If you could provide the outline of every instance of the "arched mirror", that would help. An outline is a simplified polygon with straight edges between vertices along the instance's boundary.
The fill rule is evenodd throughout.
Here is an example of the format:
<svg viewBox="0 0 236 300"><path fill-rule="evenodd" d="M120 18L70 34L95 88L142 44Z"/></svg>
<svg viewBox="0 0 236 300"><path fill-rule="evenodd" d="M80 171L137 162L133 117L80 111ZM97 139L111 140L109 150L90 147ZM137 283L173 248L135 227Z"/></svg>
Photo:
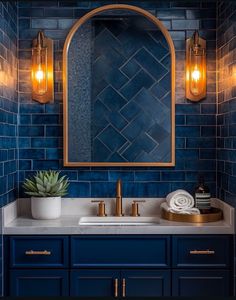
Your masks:
<svg viewBox="0 0 236 300"><path fill-rule="evenodd" d="M64 166L173 166L175 162L175 132L174 128L175 102L175 54L172 40L168 32L161 22L150 13L138 7L127 5L108 5L96 9L90 12L77 21L68 34L63 51L64 143Z"/></svg>

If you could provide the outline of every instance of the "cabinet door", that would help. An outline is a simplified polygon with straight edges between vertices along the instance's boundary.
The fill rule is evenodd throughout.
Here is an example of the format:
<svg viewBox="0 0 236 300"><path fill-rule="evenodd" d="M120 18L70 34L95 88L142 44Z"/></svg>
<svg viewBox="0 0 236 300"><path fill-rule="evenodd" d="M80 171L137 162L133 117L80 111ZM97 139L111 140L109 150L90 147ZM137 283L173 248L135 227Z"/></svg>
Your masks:
<svg viewBox="0 0 236 300"><path fill-rule="evenodd" d="M10 296L69 296L69 276L68 271L64 270L29 270L10 270Z"/></svg>
<svg viewBox="0 0 236 300"><path fill-rule="evenodd" d="M171 276L169 270L125 270L121 272L121 296L124 297L145 297L145 298L149 297L170 296L171 294Z"/></svg>
<svg viewBox="0 0 236 300"><path fill-rule="evenodd" d="M173 291L172 295L175 296L230 296L230 288L229 275L229 271L225 270L174 270L172 274L173 274L172 283L173 284L172 291Z"/></svg>
<svg viewBox="0 0 236 300"><path fill-rule="evenodd" d="M71 270L71 278L70 282L71 286L71 296L84 297L119 297L120 274L120 270L109 270L93 269L88 270Z"/></svg>

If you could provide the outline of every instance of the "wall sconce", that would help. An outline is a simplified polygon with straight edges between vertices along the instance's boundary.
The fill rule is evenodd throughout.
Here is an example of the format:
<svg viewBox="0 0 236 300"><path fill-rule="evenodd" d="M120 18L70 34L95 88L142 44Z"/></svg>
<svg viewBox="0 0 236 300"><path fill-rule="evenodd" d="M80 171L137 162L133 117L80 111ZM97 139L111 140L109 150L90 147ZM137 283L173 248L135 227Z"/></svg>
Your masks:
<svg viewBox="0 0 236 300"><path fill-rule="evenodd" d="M53 102L54 98L54 91L53 68L53 40L45 37L43 32L40 30L37 36L33 41L32 54L32 99L37 101L41 103Z"/></svg>
<svg viewBox="0 0 236 300"><path fill-rule="evenodd" d="M191 38L187 39L186 44L186 98L192 101L198 101L206 97L206 41L199 37L198 31L195 31Z"/></svg>

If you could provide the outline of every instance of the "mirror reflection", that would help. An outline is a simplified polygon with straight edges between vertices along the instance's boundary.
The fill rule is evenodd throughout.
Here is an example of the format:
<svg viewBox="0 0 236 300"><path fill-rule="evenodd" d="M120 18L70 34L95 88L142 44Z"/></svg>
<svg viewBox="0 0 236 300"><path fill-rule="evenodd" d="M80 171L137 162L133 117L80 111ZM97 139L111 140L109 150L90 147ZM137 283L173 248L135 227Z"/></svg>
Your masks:
<svg viewBox="0 0 236 300"><path fill-rule="evenodd" d="M77 29L70 42L67 54L67 134L67 156L68 162L79 163L173 163L173 88L171 67L173 62L169 44L159 27L144 16L127 10L108 10L90 18Z"/></svg>

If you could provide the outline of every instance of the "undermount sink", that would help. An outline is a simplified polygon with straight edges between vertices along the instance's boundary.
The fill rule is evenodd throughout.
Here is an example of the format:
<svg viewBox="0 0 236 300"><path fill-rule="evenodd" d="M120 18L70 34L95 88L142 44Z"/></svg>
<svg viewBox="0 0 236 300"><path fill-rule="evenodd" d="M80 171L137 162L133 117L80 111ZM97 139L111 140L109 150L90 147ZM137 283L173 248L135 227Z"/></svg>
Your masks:
<svg viewBox="0 0 236 300"><path fill-rule="evenodd" d="M154 225L159 224L159 217L154 217L156 216L150 217L133 217L129 216L119 217L111 216L105 217L88 216L84 217L80 217L78 225L94 226L103 225L110 226L110 225L114 226L114 225L118 226L122 225L129 226L133 226L137 225L141 226L150 225Z"/></svg>

